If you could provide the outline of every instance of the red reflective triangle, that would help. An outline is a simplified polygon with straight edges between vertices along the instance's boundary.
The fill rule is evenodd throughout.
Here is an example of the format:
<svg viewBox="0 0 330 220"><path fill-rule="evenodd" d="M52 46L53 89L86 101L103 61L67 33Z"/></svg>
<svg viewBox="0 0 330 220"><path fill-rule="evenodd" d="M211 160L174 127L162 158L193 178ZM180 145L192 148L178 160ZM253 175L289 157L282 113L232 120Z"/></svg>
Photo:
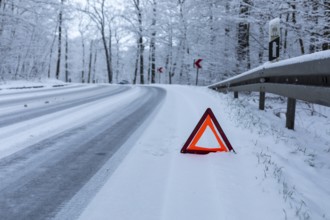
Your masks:
<svg viewBox="0 0 330 220"><path fill-rule="evenodd" d="M182 153L207 154L211 152L226 152L231 151L235 152L227 138L215 116L210 108L208 108L205 112L193 131L186 142L181 150L181 154ZM204 133L207 128L210 128L216 139L219 145L217 148L215 148L201 147L196 145Z"/></svg>

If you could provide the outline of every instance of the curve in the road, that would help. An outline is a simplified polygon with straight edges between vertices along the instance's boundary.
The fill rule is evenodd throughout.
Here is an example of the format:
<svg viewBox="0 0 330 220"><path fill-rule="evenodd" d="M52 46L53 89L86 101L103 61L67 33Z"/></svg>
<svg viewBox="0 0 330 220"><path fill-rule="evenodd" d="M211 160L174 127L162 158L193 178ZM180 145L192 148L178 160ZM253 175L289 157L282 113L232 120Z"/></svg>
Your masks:
<svg viewBox="0 0 330 220"><path fill-rule="evenodd" d="M132 103L127 103L124 108L118 109L109 113L107 117L98 119L92 123L70 130L29 147L3 159L0 162L0 219L15 220L25 219L42 220L52 218L93 176L115 153L145 120L163 99L165 95L165 91L159 88L143 87L143 92L140 97Z"/></svg>

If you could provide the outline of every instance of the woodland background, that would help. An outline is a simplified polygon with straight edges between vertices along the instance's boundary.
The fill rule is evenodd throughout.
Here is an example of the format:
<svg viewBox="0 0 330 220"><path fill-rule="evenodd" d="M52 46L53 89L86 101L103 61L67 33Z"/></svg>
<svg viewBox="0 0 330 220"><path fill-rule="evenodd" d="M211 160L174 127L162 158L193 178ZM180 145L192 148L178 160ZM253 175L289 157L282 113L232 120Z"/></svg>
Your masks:
<svg viewBox="0 0 330 220"><path fill-rule="evenodd" d="M281 19L281 29L280 58L283 59L330 49L330 0L280 0L276 1L248 0L126 0L119 1L111 0L0 0L0 81L25 79L30 80L49 78L56 78L67 82L100 83L117 83L124 79L136 84L162 83L169 84L194 84L196 75L193 63L195 59L203 59L199 85L207 85L238 74L268 61L269 21L277 17ZM164 73L157 72L158 67L163 67Z"/></svg>

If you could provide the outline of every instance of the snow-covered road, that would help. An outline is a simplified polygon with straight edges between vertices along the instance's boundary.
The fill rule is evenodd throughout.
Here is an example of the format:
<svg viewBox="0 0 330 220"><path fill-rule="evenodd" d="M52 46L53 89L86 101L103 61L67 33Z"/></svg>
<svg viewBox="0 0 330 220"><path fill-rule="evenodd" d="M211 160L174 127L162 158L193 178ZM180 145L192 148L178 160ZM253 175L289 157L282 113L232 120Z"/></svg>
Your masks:
<svg viewBox="0 0 330 220"><path fill-rule="evenodd" d="M224 95L202 88L178 86L165 86L167 93L165 101L128 155L80 216L80 220L130 219L195 220L205 219L210 220L228 219L232 220L251 219L330 219L330 187L330 129L325 125L330 121L321 117L310 117L300 109L306 106L300 103L297 109L298 118L296 131L290 131L284 128L286 118L280 118L273 114L272 108L285 106L285 102L278 104L271 100L267 101L267 111L259 111L254 97L243 96L240 100L234 100L232 94ZM203 155L180 154L180 150L205 110L209 107L213 110L226 134L237 153L218 153ZM315 107L316 112L321 111L329 117L329 109L322 107ZM70 213L69 209L61 214L59 219L71 219L64 217ZM316 132L314 128L323 128Z"/></svg>
<svg viewBox="0 0 330 220"><path fill-rule="evenodd" d="M28 92L22 95L24 99L20 98L21 94L16 94L14 99L2 102L5 107L14 106L13 113L2 113L1 118L3 122L0 132L1 139L0 182L0 219L45 219L53 217L69 199L78 192L81 188L123 144L157 106L164 96L164 90L153 88L106 86L104 87L87 87L78 91L74 87L73 91L66 90L62 93L48 91L46 95L40 93L29 96ZM44 103L44 100L60 100L56 103ZM117 166L113 162L112 166Z"/></svg>
<svg viewBox="0 0 330 220"><path fill-rule="evenodd" d="M42 99L36 98L29 104L17 102L24 96L31 97L28 93L12 94L11 98L0 94L1 120L8 122L0 128L0 153L0 219L44 219L49 218L61 220L117 219L122 220L139 219L143 220L222 219L330 219L330 147L329 108L314 105L312 117L305 103L298 103L296 131L290 131L284 128L285 119L283 115L284 101L278 97L268 96L266 103L266 111L258 111L257 97L241 95L239 100L234 100L231 95L220 94L207 89L187 86L129 87L113 86L74 86L70 89L45 89L47 96L34 91L33 97L41 95ZM206 155L181 154L180 150L205 110L211 107L229 140L237 153L214 153ZM11 111L15 114L32 111L18 121L9 120ZM59 97L69 91L71 95L61 102ZM59 108L50 105L57 100ZM39 116L32 113L44 109ZM205 144L215 144L205 138Z"/></svg>

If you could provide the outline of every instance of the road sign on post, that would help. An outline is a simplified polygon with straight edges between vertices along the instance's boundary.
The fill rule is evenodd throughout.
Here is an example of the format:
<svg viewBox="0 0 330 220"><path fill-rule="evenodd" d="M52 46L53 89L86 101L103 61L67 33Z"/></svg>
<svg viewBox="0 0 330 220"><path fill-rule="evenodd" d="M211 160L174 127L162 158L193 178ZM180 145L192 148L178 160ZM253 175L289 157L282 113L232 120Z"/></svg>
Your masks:
<svg viewBox="0 0 330 220"><path fill-rule="evenodd" d="M161 73L163 73L163 67L159 67L158 69L157 67L157 71L159 74L159 85L161 82Z"/></svg>
<svg viewBox="0 0 330 220"><path fill-rule="evenodd" d="M163 67L160 67L157 69L159 73L163 73Z"/></svg>
<svg viewBox="0 0 330 220"><path fill-rule="evenodd" d="M194 67L195 67L197 71L196 76L196 85L198 85L198 81L199 69L201 69L202 68L201 63L203 60L204 59L196 59L198 60L194 60Z"/></svg>
<svg viewBox="0 0 330 220"><path fill-rule="evenodd" d="M271 61L275 60L279 58L279 54L280 50L279 51L280 43L280 20L281 19L277 18L272 20L269 22L269 61Z"/></svg>
<svg viewBox="0 0 330 220"><path fill-rule="evenodd" d="M199 69L202 68L201 63L203 60L204 59L198 59L194 61L195 68Z"/></svg>

